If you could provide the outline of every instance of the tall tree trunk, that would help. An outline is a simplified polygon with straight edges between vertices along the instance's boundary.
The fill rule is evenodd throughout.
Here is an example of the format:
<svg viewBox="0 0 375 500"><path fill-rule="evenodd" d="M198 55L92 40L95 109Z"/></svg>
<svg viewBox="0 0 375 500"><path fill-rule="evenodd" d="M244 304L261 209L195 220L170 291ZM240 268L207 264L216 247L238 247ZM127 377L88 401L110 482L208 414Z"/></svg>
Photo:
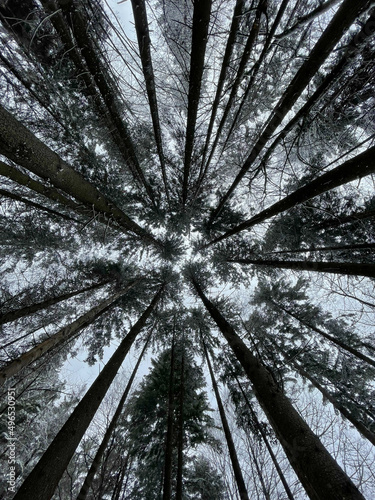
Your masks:
<svg viewBox="0 0 375 500"><path fill-rule="evenodd" d="M289 500L295 500L283 473L280 467L276 457L273 451L266 434L260 423L256 414L239 380L236 375L234 375L241 392L245 400L246 404L249 409L256 427L261 435L270 456L285 490Z"/></svg>
<svg viewBox="0 0 375 500"><path fill-rule="evenodd" d="M69 292L64 294L49 298L39 302L33 304L29 306L26 306L16 310L10 311L0 316L0 325L19 319L32 314L46 308L59 302L64 301L70 298L88 291L94 290L103 286L110 282L107 280L89 286L78 290L73 292Z"/></svg>
<svg viewBox="0 0 375 500"><path fill-rule="evenodd" d="M250 153L243 166L230 187L227 191L210 217L210 224L219 215L223 207L245 175L253 164L268 141L308 84L332 51L343 35L368 5L368 0L358 0L356 3L351 0L344 0L329 24L294 77L268 119L267 124Z"/></svg>
<svg viewBox="0 0 375 500"><path fill-rule="evenodd" d="M68 464L115 377L126 355L154 309L160 298L165 285L163 284L145 311L131 329L82 399L32 471L23 483L14 498L16 500L50 500Z"/></svg>
<svg viewBox="0 0 375 500"><path fill-rule="evenodd" d="M319 328L306 321L302 318L280 304L275 302L271 299L269 299L272 304L277 308L283 311L290 316L294 318L298 321L303 325L317 333L325 338L353 355L359 359L375 367L375 361L351 346L344 342L340 340L325 332Z"/></svg>
<svg viewBox="0 0 375 500"><path fill-rule="evenodd" d="M70 222L74 222L80 224L80 221L62 213L56 211L50 208L44 206L38 203L34 202L15 193L2 189L0 189L0 196L2 196L14 200L23 204L27 206L30 206L40 211L45 212L53 216L60 217Z"/></svg>
<svg viewBox="0 0 375 500"><path fill-rule="evenodd" d="M344 216L339 215L334 218L328 220L320 223L314 226L317 229L329 229L333 227L338 227L345 224L373 218L375 217L375 209L364 210L360 209L362 210L352 212L351 214Z"/></svg>
<svg viewBox="0 0 375 500"><path fill-rule="evenodd" d="M291 403L275 380L272 373L251 352L214 305L205 295L196 280L192 277L192 282L198 294L211 316L226 339L252 384L255 395L273 428L291 464L310 498L314 500L328 499L333 500L351 500L364 498L349 478L327 451L316 436L294 408Z"/></svg>
<svg viewBox="0 0 375 500"><path fill-rule="evenodd" d="M200 170L200 174L198 180L198 184L202 181L206 170L205 166L206 158L212 132L216 117L216 115L229 66L238 31L240 19L244 5L244 0L236 0L236 4L234 10L229 34L227 40L225 52L223 58L215 96L212 108L210 120L208 127L204 149L202 156L202 160Z"/></svg>
<svg viewBox="0 0 375 500"><path fill-rule="evenodd" d="M276 251L266 252L268 254L292 254L296 253L319 252L333 251L352 250L371 249L375 248L375 243L363 243L359 244L339 245L334 245L326 247L322 247L302 248L297 249Z"/></svg>
<svg viewBox="0 0 375 500"><path fill-rule="evenodd" d="M360 179L375 172L375 146L372 146L366 151L348 160L342 164L328 172L320 176L264 210L250 219L229 230L224 234L216 238L203 247L207 247L244 230L252 227L268 219L330 190L357 179Z"/></svg>
<svg viewBox="0 0 375 500"><path fill-rule="evenodd" d="M169 200L169 190L166 175L165 160L163 151L161 130L159 116L155 85L155 81L151 55L151 40L150 40L146 7L145 0L132 0L133 15L136 29L139 50L146 87L153 126L155 139L161 167L163 181L167 200Z"/></svg>
<svg viewBox="0 0 375 500"><path fill-rule="evenodd" d="M81 11L75 7L73 0L57 0L66 18L70 24L75 40L89 71L95 82L109 113L111 120L115 126L117 133L112 134L115 141L119 148L126 163L129 167L135 179L139 181L145 188L152 203L154 204L154 194L149 184L146 179L137 159L136 152L129 133L127 125L119 112L121 106L113 87L109 83L107 72L88 34L89 31L87 21Z"/></svg>
<svg viewBox="0 0 375 500"><path fill-rule="evenodd" d="M101 220L107 224L111 220L116 221L125 232L130 231L136 234L143 240L157 246L161 246L154 237L128 217L124 212L117 207L80 174L63 160L6 110L0 106L0 153L42 178L48 181L55 187L62 190L83 204L90 210L94 210L105 217Z"/></svg>
<svg viewBox="0 0 375 500"><path fill-rule="evenodd" d="M91 466L78 495L76 500L85 500L91 486L96 473L100 465L104 453L115 428L122 411L142 359L149 343L151 337L151 333L147 339L143 349L133 370L116 410L108 427L101 443L97 451Z"/></svg>
<svg viewBox="0 0 375 500"><path fill-rule="evenodd" d="M114 305L115 301L134 285L138 281L133 281L122 290L113 294L98 305L94 307L74 321L61 329L58 332L23 354L0 370L0 387L4 384L8 378L16 374L25 367L36 360L56 346L60 344L65 343L71 339L84 328L91 324L102 314L107 311L110 307Z"/></svg>
<svg viewBox="0 0 375 500"><path fill-rule="evenodd" d="M163 489L163 500L171 500L171 488L172 468L173 450L174 404L174 383L175 375L174 377L175 363L175 331L173 331L170 364L169 386L168 393L168 403L167 424L165 448L164 472Z"/></svg>
<svg viewBox="0 0 375 500"><path fill-rule="evenodd" d="M197 114L202 82L204 65L205 52L208 36L208 32L212 0L195 0L194 4L192 36L192 43L190 65L188 104L186 132L184 167L182 197L182 203L185 207L188 195L188 186L196 125Z"/></svg>
<svg viewBox="0 0 375 500"><path fill-rule="evenodd" d="M182 347L181 362L179 404L178 428L177 445L177 449L178 453L177 458L177 470L176 493L175 500L182 500L183 488L183 459L184 437L184 408L185 386L185 353L184 340L181 344Z"/></svg>
<svg viewBox="0 0 375 500"><path fill-rule="evenodd" d="M228 101L221 119L209 157L207 161L206 169L208 168L218 143L219 139L227 118L232 108L238 89L242 81L245 70L253 50L258 34L260 27L260 21L262 12L266 11L267 0L260 0L260 1L256 10L254 20L240 61L235 79L232 86Z"/></svg>
<svg viewBox="0 0 375 500"><path fill-rule="evenodd" d="M210 360L205 342L201 334L201 339L211 379L219 411L226 440L234 474L235 477L239 495L242 500L249 500L248 494L237 455L234 443L221 399L218 387L215 378Z"/></svg>
<svg viewBox="0 0 375 500"><path fill-rule="evenodd" d="M227 259L227 262L230 262L242 264L253 264L255 265L304 271L309 271L357 276L364 276L374 278L375 276L375 264L361 263L330 262L294 261L289 261L253 259Z"/></svg>

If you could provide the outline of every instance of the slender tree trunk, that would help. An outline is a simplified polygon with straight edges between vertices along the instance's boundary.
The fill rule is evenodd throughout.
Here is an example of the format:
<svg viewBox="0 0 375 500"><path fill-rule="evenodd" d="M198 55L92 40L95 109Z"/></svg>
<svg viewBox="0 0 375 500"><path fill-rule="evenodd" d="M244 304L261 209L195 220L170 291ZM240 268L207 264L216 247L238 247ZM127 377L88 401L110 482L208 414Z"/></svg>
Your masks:
<svg viewBox="0 0 375 500"><path fill-rule="evenodd" d="M227 262L230 262L242 264L253 264L255 265L304 271L309 271L357 276L364 276L374 278L375 276L375 264L359 263L329 262L293 261L289 261L253 259L227 259Z"/></svg>
<svg viewBox="0 0 375 500"><path fill-rule="evenodd" d="M16 500L49 500L53 495L58 483L97 410L114 379L127 353L160 299L164 286L163 284L150 304L122 341L117 349L85 395L82 399L32 471L23 483L14 498Z"/></svg>
<svg viewBox="0 0 375 500"><path fill-rule="evenodd" d="M46 197L55 202L57 202L67 208L71 209L87 218L88 213L83 211L81 206L69 198L66 197L60 193L57 189L46 186L40 182L33 179L19 170L12 166L0 161L0 175L5 177L15 182L20 185L24 186L33 191Z"/></svg>
<svg viewBox="0 0 375 500"><path fill-rule="evenodd" d="M236 96L239 87L243 79L243 75L251 55L259 32L261 15L266 10L267 0L260 0L260 1L256 10L255 17L240 61L235 79L232 86L230 95L220 122L211 151L210 155L207 161L206 169L208 168L218 143L219 139L227 118L232 109L234 100Z"/></svg>
<svg viewBox="0 0 375 500"><path fill-rule="evenodd" d="M254 463L257 474L258 477L261 485L261 487L265 500L272 500L270 496L269 492L266 486L260 466L259 467L258 459L253 447L252 446L248 446L252 459L253 463Z"/></svg>
<svg viewBox="0 0 375 500"><path fill-rule="evenodd" d="M75 336L80 331L92 323L102 314L107 311L110 307L114 305L115 301L134 285L137 281L133 281L124 289L112 295L68 325L59 330L58 332L23 354L0 370L0 387L5 383L8 378L16 374L31 363L37 360L43 355L59 344L65 343Z"/></svg>
<svg viewBox="0 0 375 500"><path fill-rule="evenodd" d="M151 40L150 40L146 7L145 0L132 0L133 15L134 19L138 42L139 51L143 70L153 126L155 139L160 162L164 186L167 199L169 200L169 190L166 175L165 161L162 144L162 138L157 101L155 85L155 81L152 63L151 52Z"/></svg>
<svg viewBox="0 0 375 500"><path fill-rule="evenodd" d="M270 116L266 126L251 151L243 166L233 182L210 217L210 224L219 215L222 209L236 188L255 161L266 144L286 115L291 109L308 84L332 51L343 35L368 5L368 0L358 0L356 3L351 0L344 0L336 13L305 61L300 68L273 111Z"/></svg>
<svg viewBox="0 0 375 500"><path fill-rule="evenodd" d="M183 181L182 198L182 203L185 207L188 195L188 186L196 125L197 114L202 82L204 65L205 51L207 42L211 8L211 0L195 0L194 4L192 36L192 42L190 67L188 105L187 118L185 152Z"/></svg>
<svg viewBox="0 0 375 500"><path fill-rule="evenodd" d="M0 316L0 325L19 319L32 314L46 308L59 302L64 301L70 298L88 291L94 290L103 286L110 282L107 280L102 282L91 285L73 292L69 292L58 296L55 296L33 304L29 306L26 306L16 310L10 311Z"/></svg>
<svg viewBox="0 0 375 500"><path fill-rule="evenodd" d="M289 500L295 500L283 473L279 465L276 457L273 451L266 434L260 423L256 414L238 378L234 375L241 392L251 413L254 422L256 427L260 433L270 456L285 490Z"/></svg>
<svg viewBox="0 0 375 500"><path fill-rule="evenodd" d="M177 470L176 493L175 500L182 500L183 488L183 459L184 437L184 408L185 386L185 351L184 342L182 341L181 369L180 382L179 407L178 427L177 446L178 453L177 460Z"/></svg>
<svg viewBox="0 0 375 500"><path fill-rule="evenodd" d="M117 207L80 174L63 160L6 110L0 106L0 153L49 182L55 187L64 191L90 209L108 218L108 220L104 218L106 224L112 220L118 223L123 230L133 232L146 242L160 246L154 237L128 217L124 212Z"/></svg>
<svg viewBox="0 0 375 500"><path fill-rule="evenodd" d="M152 335L150 334L147 340L135 366L127 384L124 392L120 400L114 415L106 431L102 441L97 451L94 459L82 486L76 500L85 500L91 486L96 473L100 465L103 456L120 416L134 380L139 367Z"/></svg>
<svg viewBox="0 0 375 500"><path fill-rule="evenodd" d="M293 254L297 253L318 252L334 251L351 250L371 249L375 248L375 243L362 243L360 244L336 245L325 247L302 248L289 250L274 251L265 253L269 254Z"/></svg>
<svg viewBox="0 0 375 500"><path fill-rule="evenodd" d="M252 384L255 395L269 420L291 464L310 498L314 500L328 499L333 500L351 500L364 498L352 482L323 446L317 437L298 413L275 380L269 369L262 365L259 359L255 357L214 305L205 295L197 282L192 277L192 282L198 294L239 361Z"/></svg>
<svg viewBox="0 0 375 500"><path fill-rule="evenodd" d="M206 138L199 175L198 183L200 183L207 168L204 169L208 149L212 132L216 117L216 115L220 100L232 54L238 31L240 19L244 4L244 0L236 0L236 4L234 10L229 34L219 76L215 97L212 107L211 115Z"/></svg>
<svg viewBox="0 0 375 500"><path fill-rule="evenodd" d="M171 349L170 372L169 381L168 402L167 427L165 449L164 475L163 490L163 500L171 500L171 489L172 467L173 451L174 405L174 386L175 354L175 332L173 332L172 345Z"/></svg>
<svg viewBox="0 0 375 500"><path fill-rule="evenodd" d="M145 188L152 203L154 203L154 194L149 184L146 179L137 159L136 152L129 133L127 125L119 113L121 106L113 88L108 82L107 72L101 61L93 44L88 34L88 28L87 21L81 11L75 7L73 0L58 0L58 3L71 26L75 40L89 71L95 82L103 100L108 110L111 120L115 126L117 133L112 134L115 141L119 148L126 163L129 167L135 179L139 181Z"/></svg>
<svg viewBox="0 0 375 500"><path fill-rule="evenodd" d="M218 387L215 378L206 345L201 334L201 339L210 375L219 411L226 440L234 474L235 477L239 495L242 500L249 500L248 494L237 455L237 454L229 426L225 413L224 407L222 403Z"/></svg>
<svg viewBox="0 0 375 500"><path fill-rule="evenodd" d="M338 216L334 219L328 220L314 226L317 229L329 229L333 227L338 227L345 224L373 218L375 217L375 210L362 210L353 212L346 216Z"/></svg>
<svg viewBox="0 0 375 500"><path fill-rule="evenodd" d="M360 179L375 172L375 146L371 146L368 150L345 162L339 166L320 176L264 210L250 219L229 230L224 234L216 238L204 246L207 247L213 244L267 220L270 218L296 206L330 190L357 179Z"/></svg>
<svg viewBox="0 0 375 500"><path fill-rule="evenodd" d="M27 206L30 206L40 211L45 212L53 216L60 217L70 222L74 222L80 224L80 221L69 216L44 206L38 203L32 201L19 195L3 189L0 189L0 196L6 197L19 202Z"/></svg>
<svg viewBox="0 0 375 500"><path fill-rule="evenodd" d="M356 357L369 364L375 367L375 361L351 346L327 333L317 327L312 325L282 305L277 303L270 299L269 299L272 304L277 308L283 311L290 316L294 318L298 321L303 325L312 330L343 349Z"/></svg>

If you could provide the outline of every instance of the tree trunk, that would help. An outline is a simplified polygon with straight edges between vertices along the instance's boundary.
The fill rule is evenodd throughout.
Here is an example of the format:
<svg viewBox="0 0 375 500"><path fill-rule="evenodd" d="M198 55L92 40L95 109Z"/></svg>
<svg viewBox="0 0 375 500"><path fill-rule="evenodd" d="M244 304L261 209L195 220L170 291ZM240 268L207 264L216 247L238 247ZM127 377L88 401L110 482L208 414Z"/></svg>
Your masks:
<svg viewBox="0 0 375 500"><path fill-rule="evenodd" d="M242 264L253 264L255 265L304 271L310 271L328 273L347 275L360 276L375 278L375 264L361 263L329 262L290 261L251 259L227 259L227 262L230 262Z"/></svg>
<svg viewBox="0 0 375 500"><path fill-rule="evenodd" d="M80 50L91 75L96 83L102 98L108 110L111 120L116 128L116 133L112 135L135 179L139 181L145 188L152 203L154 204L154 193L149 185L139 164L133 144L127 126L119 112L121 106L113 88L108 82L107 72L101 61L91 40L88 34L88 28L87 21L81 11L75 7L73 0L58 0L58 3L71 26L77 46Z"/></svg>
<svg viewBox="0 0 375 500"><path fill-rule="evenodd" d="M202 81L204 65L205 52L207 41L211 7L211 0L195 0L194 5L193 17L192 40L189 83L188 108L187 115L186 136L183 180L182 201L184 207L186 203L188 194L188 183L192 158L193 147L196 125L196 121Z"/></svg>
<svg viewBox="0 0 375 500"><path fill-rule="evenodd" d="M222 403L218 387L215 378L206 345L201 334L201 339L210 375L219 411L226 440L234 474L235 477L239 495L242 500L249 500L248 494L237 455L237 454L229 426L225 413L224 407Z"/></svg>
<svg viewBox="0 0 375 500"><path fill-rule="evenodd" d="M198 179L198 183L201 182L207 170L205 167L206 158L212 132L216 117L216 115L220 100L232 54L238 31L240 18L243 10L244 0L236 0L236 4L234 10L229 35L227 40L225 52L223 58L214 101L212 105L212 108L210 120L207 132L200 170L200 174Z"/></svg>
<svg viewBox="0 0 375 500"><path fill-rule="evenodd" d="M149 32L147 14L145 0L132 0L132 5L135 27L137 35L139 51L143 70L153 126L155 139L160 162L164 186L167 199L169 200L169 190L166 176L165 161L162 144L162 139L159 116L155 85L155 81L152 63L151 52L151 42Z"/></svg>
<svg viewBox="0 0 375 500"><path fill-rule="evenodd" d="M0 189L0 196L6 197L21 203L27 206L30 206L40 211L45 212L53 216L60 217L70 222L74 222L80 224L80 221L69 216L44 206L38 203L32 201L19 195L3 189Z"/></svg>
<svg viewBox="0 0 375 500"><path fill-rule="evenodd" d="M247 40L238 68L236 76L232 86L230 95L220 122L212 148L210 155L207 161L206 169L207 169L217 146L219 139L227 118L231 110L239 87L243 79L243 75L253 50L259 31L261 14L266 10L267 0L260 0L259 4L256 10L255 16L250 33Z"/></svg>
<svg viewBox="0 0 375 500"><path fill-rule="evenodd" d="M253 164L268 141L308 84L332 51L343 35L366 7L368 4L368 0L358 0L356 3L351 0L344 0L329 24L286 90L271 114L266 126L251 151L243 166L233 182L210 217L210 224L219 215L224 205L228 200L240 182Z"/></svg>
<svg viewBox="0 0 375 500"><path fill-rule="evenodd" d="M33 305L23 307L17 310L10 311L0 316L0 325L19 319L32 314L36 312L46 308L59 302L64 301L70 298L79 294L99 288L109 283L109 281L108 280L95 284L89 286L73 292L69 292L61 295L49 298L37 303L31 304Z"/></svg>
<svg viewBox="0 0 375 500"><path fill-rule="evenodd" d="M192 283L211 316L226 339L252 384L254 392L261 406L273 428L291 464L310 498L314 500L328 499L333 500L351 500L364 498L352 482L323 446L317 437L298 413L275 380L269 369L262 365L259 359L255 357L214 305L205 295L197 282L192 277Z"/></svg>
<svg viewBox="0 0 375 500"><path fill-rule="evenodd" d="M250 219L229 230L224 234L216 238L204 246L207 247L213 244L240 232L250 228L268 219L330 190L357 179L360 179L375 172L375 146L371 146L368 150L345 162L339 166L320 176L264 210Z"/></svg>
<svg viewBox="0 0 375 500"><path fill-rule="evenodd" d="M54 347L62 343L65 343L73 337L84 328L92 323L102 314L107 311L110 307L114 305L115 301L134 285L137 281L133 281L124 289L112 295L68 325L59 330L58 332L23 354L18 358L12 361L0 370L0 387L5 383L8 378L16 374L25 367L39 358Z"/></svg>
<svg viewBox="0 0 375 500"><path fill-rule="evenodd" d="M282 305L277 303L270 299L269 299L272 304L290 316L294 318L302 324L325 338L353 355L359 359L375 367L375 361L344 342L328 334L319 328L310 324L288 309Z"/></svg>
<svg viewBox="0 0 375 500"><path fill-rule="evenodd" d="M172 345L171 349L170 372L169 380L168 401L167 426L165 449L164 475L163 488L163 500L171 500L171 488L172 468L173 450L174 404L174 386L175 354L175 332L173 332Z"/></svg>
<svg viewBox="0 0 375 500"><path fill-rule="evenodd" d="M97 451L94 459L82 486L76 500L85 500L91 486L96 473L100 465L104 453L118 421L129 393L138 369L151 337L151 333L147 340L135 366L127 384L124 392L120 400L116 410L108 427L101 443Z"/></svg>
<svg viewBox="0 0 375 500"><path fill-rule="evenodd" d="M135 339L145 325L147 320L154 309L161 296L164 287L164 283L145 311L131 329L82 399L32 471L23 483L14 498L16 500L50 500L67 466L110 386Z"/></svg>
<svg viewBox="0 0 375 500"><path fill-rule="evenodd" d="M355 250L367 249L371 249L375 248L375 243L363 243L359 244L340 245L338 246L336 245L325 247L302 248L289 250L274 251L265 253L269 254L290 254L299 253L316 252L320 251L324 252L329 251Z"/></svg>
<svg viewBox="0 0 375 500"><path fill-rule="evenodd" d="M273 451L266 434L260 423L256 414L238 378L234 375L241 392L251 413L253 421L255 422L256 427L260 433L267 449L274 465L281 481L283 485L289 500L295 500L283 473L279 465L276 457Z"/></svg>
<svg viewBox="0 0 375 500"><path fill-rule="evenodd" d="M129 218L124 212L117 207L80 174L77 172L17 120L10 113L0 106L0 153L49 182L55 187L64 191L86 206L89 210L93 210L107 218L103 218L106 224L112 219L124 230L133 232L146 242L161 246L154 237Z"/></svg>
<svg viewBox="0 0 375 500"><path fill-rule="evenodd" d="M353 212L349 215L343 216L338 216L333 219L325 221L313 227L317 229L329 229L333 227L338 227L342 225L368 219L375 217L375 209L369 210L362 210Z"/></svg>
<svg viewBox="0 0 375 500"><path fill-rule="evenodd" d="M176 493L175 500L183 500L183 458L184 436L184 408L185 386L185 348L182 341L181 370L180 383L179 406L178 428L177 445L178 454L177 459L177 470Z"/></svg>

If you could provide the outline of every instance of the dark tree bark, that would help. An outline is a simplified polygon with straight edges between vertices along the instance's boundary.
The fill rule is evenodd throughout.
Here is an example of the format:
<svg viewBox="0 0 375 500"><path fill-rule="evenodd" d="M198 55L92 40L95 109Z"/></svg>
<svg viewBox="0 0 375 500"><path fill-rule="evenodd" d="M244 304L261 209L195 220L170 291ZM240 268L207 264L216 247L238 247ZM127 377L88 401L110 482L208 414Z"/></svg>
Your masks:
<svg viewBox="0 0 375 500"><path fill-rule="evenodd" d="M138 42L139 49L148 98L153 126L155 139L160 162L164 186L167 199L169 200L169 191L166 174L165 161L162 144L162 138L159 117L153 68L151 54L151 42L149 34L147 14L145 0L132 0L133 13Z"/></svg>
<svg viewBox="0 0 375 500"><path fill-rule="evenodd" d="M242 264L252 264L261 266L265 266L303 271L309 271L357 276L363 276L375 278L375 264L357 263L333 262L287 261L259 259L227 259L227 262L230 262Z"/></svg>
<svg viewBox="0 0 375 500"><path fill-rule="evenodd" d="M330 190L357 179L360 179L375 172L375 145L367 150L317 178L305 185L248 220L229 230L224 234L216 238L203 247L207 247L242 231L250 228L268 219Z"/></svg>
<svg viewBox="0 0 375 500"><path fill-rule="evenodd" d="M52 297L31 305L27 306L21 308L16 310L10 311L0 316L0 325L16 320L34 313L39 311L59 302L64 301L72 297L85 292L99 288L109 283L107 279L106 281L94 284L84 288L78 290L73 292L69 292L61 295Z"/></svg>
<svg viewBox="0 0 375 500"><path fill-rule="evenodd" d="M140 364L150 341L151 336L150 334L147 340L130 377L123 394L118 404L117 408L107 429L100 445L96 453L93 461L78 495L76 500L85 500L90 489L94 478L102 460L102 458L107 447L110 439L115 429L134 380Z"/></svg>
<svg viewBox="0 0 375 500"><path fill-rule="evenodd" d="M270 299L270 302L277 308L283 311L290 316L294 318L302 324L325 338L331 342L365 362L375 367L375 361L359 351L353 347L325 332L319 328L312 325L282 305Z"/></svg>
<svg viewBox="0 0 375 500"><path fill-rule="evenodd" d="M70 23L76 43L97 86L108 111L111 119L116 128L117 134L113 135L114 139L120 150L135 179L139 181L145 188L151 201L154 203L154 194L149 184L146 179L137 159L136 152L129 133L127 125L119 112L121 108L119 101L113 88L109 83L106 71L88 34L88 28L87 21L81 11L75 7L73 0L58 0L58 3Z"/></svg>
<svg viewBox="0 0 375 500"><path fill-rule="evenodd" d="M315 226L316 229L329 229L333 227L338 227L345 224L352 223L368 219L371 219L375 217L375 209L370 210L363 210L355 211L348 215L341 216L341 215L323 222Z"/></svg>
<svg viewBox="0 0 375 500"><path fill-rule="evenodd" d="M226 77L238 31L240 18L244 4L244 0L236 0L236 3L233 14L230 30L227 41L225 52L223 58L214 101L212 107L211 115L206 137L206 139L202 159L200 173L198 180L198 184L201 182L205 174L204 173L207 169L205 166L207 152L209 145L218 107L222 93Z"/></svg>
<svg viewBox="0 0 375 500"><path fill-rule="evenodd" d="M196 125L197 114L203 74L205 51L207 42L211 8L211 0L195 0L194 4L193 21L192 42L190 67L188 105L187 118L185 151L182 200L183 207L186 204L188 195L188 186Z"/></svg>
<svg viewBox="0 0 375 500"><path fill-rule="evenodd" d="M18 120L2 107L0 107L0 152L11 160L51 183L55 187L64 191L82 203L88 208L118 223L123 230L133 232L146 242L156 245L160 245L150 234L133 221L121 210L102 194L89 182L36 137L33 133L21 124Z"/></svg>
<svg viewBox="0 0 375 500"><path fill-rule="evenodd" d="M258 419L258 418L238 378L235 376L237 383L249 409L256 427L261 435L264 443L266 447L282 483L289 500L295 500L279 464L270 444L266 434Z"/></svg>
<svg viewBox="0 0 375 500"><path fill-rule="evenodd" d="M205 342L201 335L201 340L203 347L208 368L217 403L226 440L234 474L235 477L239 495L242 500L249 500L248 494L237 455L230 429L222 402L217 384L215 378Z"/></svg>
<svg viewBox="0 0 375 500"><path fill-rule="evenodd" d="M117 349L85 395L82 399L32 471L23 483L13 499L17 500L49 500L53 495L59 481L83 436L117 373L127 353L160 299L164 286L163 284L150 304L122 341Z"/></svg>
<svg viewBox="0 0 375 500"><path fill-rule="evenodd" d="M344 0L337 12L301 67L286 90L276 106L269 119L266 126L251 151L240 171L231 185L210 217L210 224L219 215L222 209L236 188L255 161L266 144L286 115L291 109L307 85L316 73L339 41L343 35L361 13L368 5L368 0L359 0L355 3L351 0Z"/></svg>
<svg viewBox="0 0 375 500"><path fill-rule="evenodd" d="M334 245L326 247L322 247L302 248L290 250L282 250L278 251L266 252L268 254L289 254L315 252L338 251L355 250L370 249L375 248L375 243L363 243L359 244L339 245Z"/></svg>
<svg viewBox="0 0 375 500"><path fill-rule="evenodd" d="M174 386L175 354L175 332L173 332L172 345L171 349L170 370L169 380L168 399L167 428L166 432L165 453L164 471L163 488L163 500L171 500L171 488L172 470L173 448L174 414Z"/></svg>
<svg viewBox="0 0 375 500"><path fill-rule="evenodd" d="M310 498L314 500L328 499L335 500L348 500L359 499L364 500L363 496L348 477L323 446L319 440L299 414L285 395L270 370L263 365L258 358L254 356L211 301L206 296L197 282L192 277L192 282L198 294L211 316L226 339L252 384L255 395L275 432L291 464Z"/></svg>
<svg viewBox="0 0 375 500"><path fill-rule="evenodd" d="M247 40L238 68L236 76L232 86L228 101L221 119L209 157L207 161L206 170L207 170L218 143L222 131L229 113L232 109L233 103L244 74L247 65L251 55L259 32L261 15L266 10L267 0L260 0L260 1L256 10L255 16L250 33Z"/></svg>
<svg viewBox="0 0 375 500"><path fill-rule="evenodd" d="M80 224L80 221L62 213L56 211L40 204L32 201L19 195L3 189L0 189L0 196L2 196L19 202L23 204L34 208L40 211L48 213L50 215L60 217L70 222L74 222Z"/></svg>
<svg viewBox="0 0 375 500"><path fill-rule="evenodd" d="M67 342L78 334L84 328L91 324L101 315L114 305L115 301L130 289L138 280L132 282L119 292L112 293L111 296L103 301L98 305L92 308L86 313L81 316L76 320L61 329L55 334L51 336L20 356L16 359L12 361L0 370L0 387L4 384L8 378L16 374L25 367L38 359L53 348Z"/></svg>
<svg viewBox="0 0 375 500"><path fill-rule="evenodd" d="M183 460L184 438L184 408L185 386L185 348L182 340L181 369L179 395L178 429L177 442L177 472L176 491L175 500L183 500Z"/></svg>

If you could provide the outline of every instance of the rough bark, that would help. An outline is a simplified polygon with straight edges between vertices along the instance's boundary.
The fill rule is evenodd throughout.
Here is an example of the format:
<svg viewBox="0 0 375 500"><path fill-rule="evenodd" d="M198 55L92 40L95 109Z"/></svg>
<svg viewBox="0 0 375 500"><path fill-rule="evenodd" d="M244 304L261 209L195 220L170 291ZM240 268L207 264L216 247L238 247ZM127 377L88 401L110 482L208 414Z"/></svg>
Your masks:
<svg viewBox="0 0 375 500"><path fill-rule="evenodd" d="M163 491L163 500L171 500L171 487L172 469L173 447L174 399L174 381L175 359L175 334L173 331L173 337L172 341L170 365L169 385L168 394L168 402L167 425L165 448L164 470Z"/></svg>
<svg viewBox="0 0 375 500"><path fill-rule="evenodd" d="M148 345L150 338L150 334L147 340L130 377L123 394L118 404L117 408L107 429L100 445L96 453L93 461L77 497L77 500L85 500L91 487L93 480L102 460L102 458L107 447L110 439L116 426L126 401L138 369Z"/></svg>
<svg viewBox="0 0 375 500"><path fill-rule="evenodd" d="M241 500L249 500L248 494L237 455L230 429L226 416L224 408L219 391L211 364L206 345L202 336L201 339L210 376L216 399L227 444L232 466L239 494Z"/></svg>
<svg viewBox="0 0 375 500"><path fill-rule="evenodd" d="M184 408L185 386L185 351L184 345L182 345L180 386L179 391L179 401L178 424L177 447L177 472L176 491L175 500L183 500L183 459L184 437Z"/></svg>
<svg viewBox="0 0 375 500"><path fill-rule="evenodd" d="M113 294L98 305L93 307L86 313L81 316L76 320L61 329L56 333L40 343L11 362L0 370L0 387L4 384L8 378L16 374L25 367L36 360L56 346L60 344L65 343L76 335L84 328L92 323L102 314L107 311L110 306L114 305L114 302L120 297L137 282L133 281L122 290Z"/></svg>
<svg viewBox="0 0 375 500"><path fill-rule="evenodd" d="M249 409L256 427L261 435L270 456L285 490L289 500L295 500L293 495L282 471L265 432L259 421L257 416L240 382L236 376L235 376L237 383L244 398Z"/></svg>
<svg viewBox="0 0 375 500"><path fill-rule="evenodd" d="M291 82L271 114L266 126L256 142L240 171L231 185L210 217L210 223L219 215L223 207L259 155L270 138L297 100L305 88L319 69L346 31L361 13L368 5L368 0L358 0L356 3L351 0L344 0L328 26Z"/></svg>
<svg viewBox="0 0 375 500"><path fill-rule="evenodd" d="M49 182L56 188L61 189L91 210L95 210L99 214L107 217L109 221L114 220L124 231L131 231L139 236L146 242L158 245L157 241L146 231L133 221L121 210L102 194L89 182L36 137L33 133L21 124L18 120L2 107L0 107L0 152L11 160Z"/></svg>
<svg viewBox="0 0 375 500"><path fill-rule="evenodd" d="M53 495L58 483L97 410L114 379L126 355L154 309L161 296L164 286L163 284L150 304L122 341L117 349L85 395L54 439L35 467L23 483L13 499L17 500L49 500Z"/></svg>
<svg viewBox="0 0 375 500"><path fill-rule="evenodd" d="M196 125L197 114L203 75L205 51L207 42L211 7L211 0L196 0L194 3L192 41L190 68L188 103L186 134L184 168L182 195L182 203L184 207L186 203L188 195L188 186Z"/></svg>
<svg viewBox="0 0 375 500"><path fill-rule="evenodd" d="M328 499L333 500L348 500L359 499L364 500L363 496L348 477L323 446L319 440L299 414L285 395L270 370L263 365L258 358L253 355L244 343L214 305L205 295L197 282L193 278L192 282L198 294L211 316L226 339L252 384L255 395L275 432L291 464L310 498L314 500Z"/></svg>
<svg viewBox="0 0 375 500"><path fill-rule="evenodd" d="M16 310L10 311L0 316L0 325L13 321L32 314L48 307L59 302L64 301L72 297L85 292L99 288L109 283L109 281L106 281L98 283L83 288L76 291L66 293L61 295L55 296L22 308Z"/></svg>
<svg viewBox="0 0 375 500"><path fill-rule="evenodd" d="M44 206L38 203L34 202L15 193L2 189L0 189L0 196L2 196L14 200L23 204L34 208L40 211L48 213L50 215L60 217L70 222L74 222L80 224L80 221L69 216Z"/></svg>
<svg viewBox="0 0 375 500"><path fill-rule="evenodd" d="M151 54L151 42L149 32L147 14L145 0L132 0L132 4L135 27L137 35L139 50L146 87L153 126L155 139L161 167L163 181L167 199L169 200L169 191L166 174L165 161L162 143L162 137L158 109L153 68Z"/></svg>
<svg viewBox="0 0 375 500"><path fill-rule="evenodd" d="M207 247L242 231L250 228L268 219L315 197L337 187L357 179L360 179L375 172L375 145L353 158L348 160L337 167L320 176L264 210L250 219L229 230L204 246Z"/></svg>
<svg viewBox="0 0 375 500"><path fill-rule="evenodd" d="M277 268L289 269L303 271L309 271L357 276L362 276L375 278L375 264L359 263L330 262L292 261L269 260L263 259L227 259L227 262L230 262L242 264L252 264L262 266L267 266Z"/></svg>

